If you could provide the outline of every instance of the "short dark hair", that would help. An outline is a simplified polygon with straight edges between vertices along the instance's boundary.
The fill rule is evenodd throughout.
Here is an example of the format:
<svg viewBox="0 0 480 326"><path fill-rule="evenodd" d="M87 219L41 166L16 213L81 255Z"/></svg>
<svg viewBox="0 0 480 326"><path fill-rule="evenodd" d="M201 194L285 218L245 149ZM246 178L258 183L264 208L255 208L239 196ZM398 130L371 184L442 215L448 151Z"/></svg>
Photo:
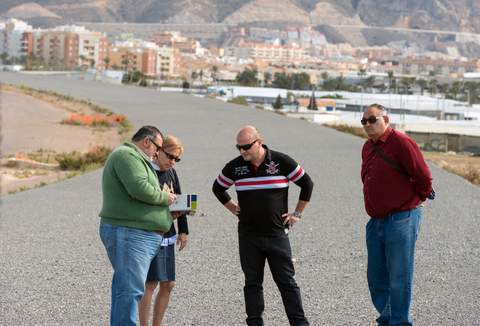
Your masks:
<svg viewBox="0 0 480 326"><path fill-rule="evenodd" d="M146 138L152 139L156 138L157 134L158 136L159 134L163 141L164 137L162 133L161 133L159 129L153 126L147 126L149 125L145 126L142 126L132 137L132 141L136 142L141 141Z"/></svg>

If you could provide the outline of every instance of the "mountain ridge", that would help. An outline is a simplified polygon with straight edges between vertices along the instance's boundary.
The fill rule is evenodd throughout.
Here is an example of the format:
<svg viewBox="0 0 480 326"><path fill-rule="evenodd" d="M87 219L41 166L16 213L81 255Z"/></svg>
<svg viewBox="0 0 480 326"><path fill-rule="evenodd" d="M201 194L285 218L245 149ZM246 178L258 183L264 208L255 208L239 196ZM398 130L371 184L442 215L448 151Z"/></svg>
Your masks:
<svg viewBox="0 0 480 326"><path fill-rule="evenodd" d="M36 11L38 18L48 12L58 16L63 22L70 23L82 21L89 22L176 23L238 23L280 21L318 25L336 23L340 24L353 23L376 26L398 26L412 28L456 31L480 33L480 0L423 0L419 2L412 0L393 0L386 2L382 0L214 0L3 0L0 6L0 15L4 17L22 18L22 11L28 11L30 16Z"/></svg>

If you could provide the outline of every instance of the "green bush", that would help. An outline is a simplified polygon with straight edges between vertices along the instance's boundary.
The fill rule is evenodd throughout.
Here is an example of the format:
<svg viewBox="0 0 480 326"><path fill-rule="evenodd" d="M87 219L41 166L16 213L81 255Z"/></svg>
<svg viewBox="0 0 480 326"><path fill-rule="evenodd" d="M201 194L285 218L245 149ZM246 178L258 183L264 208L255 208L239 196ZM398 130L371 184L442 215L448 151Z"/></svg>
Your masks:
<svg viewBox="0 0 480 326"><path fill-rule="evenodd" d="M93 148L88 152L84 154L77 151L72 151L74 152L60 154L56 157L59 164L61 170L85 170L97 167L103 165L111 152L111 148L102 146L98 146Z"/></svg>
<svg viewBox="0 0 480 326"><path fill-rule="evenodd" d="M241 105L248 106L248 102L245 97L241 96L237 97L235 97L228 101L230 103L238 104Z"/></svg>

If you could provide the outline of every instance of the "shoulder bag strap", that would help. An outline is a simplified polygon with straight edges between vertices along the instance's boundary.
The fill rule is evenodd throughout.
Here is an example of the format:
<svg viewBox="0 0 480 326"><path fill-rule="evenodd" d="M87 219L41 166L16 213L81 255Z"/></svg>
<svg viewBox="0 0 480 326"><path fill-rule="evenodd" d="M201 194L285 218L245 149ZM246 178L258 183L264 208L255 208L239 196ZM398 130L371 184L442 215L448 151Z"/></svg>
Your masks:
<svg viewBox="0 0 480 326"><path fill-rule="evenodd" d="M374 149L379 156L388 164L394 169L403 175L409 178L410 178L409 174L400 167L395 161L388 157L382 149L375 143L374 142L373 147Z"/></svg>

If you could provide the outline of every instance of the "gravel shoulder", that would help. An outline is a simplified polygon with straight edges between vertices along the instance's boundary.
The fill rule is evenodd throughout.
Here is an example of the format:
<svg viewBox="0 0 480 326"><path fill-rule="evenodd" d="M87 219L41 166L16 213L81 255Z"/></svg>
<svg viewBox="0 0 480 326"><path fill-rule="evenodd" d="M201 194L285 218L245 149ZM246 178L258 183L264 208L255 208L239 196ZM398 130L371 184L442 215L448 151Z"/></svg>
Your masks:
<svg viewBox="0 0 480 326"><path fill-rule="evenodd" d="M51 89L60 93L86 99L130 117L135 125L154 124L166 133L177 135L185 145L185 153L178 168L183 191L199 193L199 214L189 219L190 239L188 247L178 254L177 283L166 318L166 325L244 325L243 278L239 263L236 222L216 200L210 190L213 181L225 163L237 154L234 145L236 130L248 123L256 125L262 133L267 144L290 155L300 162L315 182L314 196L301 221L290 234L295 261L296 277L301 289L306 313L312 325L374 325L375 312L370 302L366 280L366 258L364 227L368 219L363 208L362 189L359 174L362 139L300 120L220 102L181 94L169 94L146 89L89 82L69 77L42 77L0 72L0 81ZM98 235L98 214L101 204L101 170L65 181L2 198L0 228L0 325L108 325L109 314L111 269ZM480 249L479 242L480 188L432 165L437 200L426 203L417 253L413 315L416 325L480 325ZM281 300L267 267L265 273L266 325L288 325ZM290 208L298 198L298 188L291 186Z"/></svg>

